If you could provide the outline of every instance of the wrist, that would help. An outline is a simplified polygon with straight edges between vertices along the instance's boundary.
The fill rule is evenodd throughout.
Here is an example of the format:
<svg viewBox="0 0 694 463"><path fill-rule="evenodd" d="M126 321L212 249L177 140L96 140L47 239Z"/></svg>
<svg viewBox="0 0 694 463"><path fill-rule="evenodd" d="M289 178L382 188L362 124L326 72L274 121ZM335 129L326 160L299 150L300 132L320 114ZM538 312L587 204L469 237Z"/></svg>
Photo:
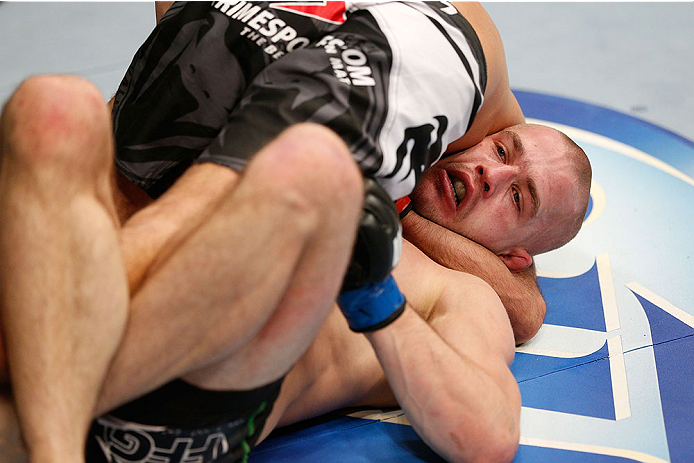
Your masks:
<svg viewBox="0 0 694 463"><path fill-rule="evenodd" d="M351 329L356 332L366 332L380 329L390 324L403 313L405 306L405 297L400 291L394 279L391 274L381 282L369 284L356 289L344 292L338 297L338 304L348 322Z"/></svg>

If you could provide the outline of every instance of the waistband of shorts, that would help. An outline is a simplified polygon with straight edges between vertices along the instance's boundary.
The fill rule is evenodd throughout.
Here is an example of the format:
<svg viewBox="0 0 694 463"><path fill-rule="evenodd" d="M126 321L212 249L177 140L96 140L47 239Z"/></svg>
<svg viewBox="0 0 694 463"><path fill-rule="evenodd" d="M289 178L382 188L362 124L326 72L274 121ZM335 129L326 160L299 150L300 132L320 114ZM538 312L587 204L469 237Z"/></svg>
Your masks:
<svg viewBox="0 0 694 463"><path fill-rule="evenodd" d="M243 391L222 391L202 389L179 379L170 382L161 387L110 412L111 415L120 419L147 425L164 425L170 428L179 428L186 429L212 427L236 418L247 418L254 414L264 402L264 408L268 413L279 394L284 377L274 382L255 389Z"/></svg>

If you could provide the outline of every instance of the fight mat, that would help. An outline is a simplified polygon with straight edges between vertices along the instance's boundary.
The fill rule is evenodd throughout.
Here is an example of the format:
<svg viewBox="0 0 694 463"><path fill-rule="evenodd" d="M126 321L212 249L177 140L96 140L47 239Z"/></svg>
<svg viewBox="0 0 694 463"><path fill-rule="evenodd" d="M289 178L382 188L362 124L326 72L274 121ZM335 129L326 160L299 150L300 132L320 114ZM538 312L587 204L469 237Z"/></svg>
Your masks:
<svg viewBox="0 0 694 463"><path fill-rule="evenodd" d="M547 302L547 317L537 337L518 348L511 368L520 387L523 404L521 415L521 440L515 462L694 462L694 264L692 237L694 218L694 143L665 130L630 116L585 103L536 93L517 91L517 97L529 121L548 124L566 132L585 150L594 168L591 201L581 232L569 245L536 258L540 286ZM251 463L302 462L441 461L415 434L402 411L366 411L348 414L338 413L275 432L254 451Z"/></svg>

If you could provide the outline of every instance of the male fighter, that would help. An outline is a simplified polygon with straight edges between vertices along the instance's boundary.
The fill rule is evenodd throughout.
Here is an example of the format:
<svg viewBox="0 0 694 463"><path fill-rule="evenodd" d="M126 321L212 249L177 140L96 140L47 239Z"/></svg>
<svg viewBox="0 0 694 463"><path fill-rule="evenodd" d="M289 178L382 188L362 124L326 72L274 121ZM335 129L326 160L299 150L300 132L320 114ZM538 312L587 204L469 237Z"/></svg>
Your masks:
<svg viewBox="0 0 694 463"><path fill-rule="evenodd" d="M367 176L376 175L394 199L402 195L396 189L409 188L429 163L452 141L456 132L463 137L448 147L447 153L470 146L489 134L524 120L509 87L504 54L498 34L479 4L462 4L465 15L457 15L451 5L409 5L410 14L398 13L398 5L381 6L372 12L356 9L347 17L344 2L332 2L326 6L266 7L262 4L239 1L209 5L177 5L164 17L169 2L157 2L157 15L164 19L137 54L115 99L114 117L119 169L131 180L155 198L196 159L236 167L293 120L312 120L332 128L347 141ZM514 324L518 343L529 338L536 330L544 315L544 303L535 282L534 269L513 275L490 253L468 241L460 255L475 253L475 270L499 293L512 318L524 321ZM234 109L231 119L213 145L209 145L228 119L230 109ZM233 156L216 153L224 144L228 145ZM479 32L466 19L485 24ZM298 51L294 48L311 40L313 44ZM409 32L416 28L421 33L416 37ZM426 14L414 15L416 7ZM533 263L525 256L526 266ZM390 155L381 160L384 151Z"/></svg>
<svg viewBox="0 0 694 463"><path fill-rule="evenodd" d="M104 372L118 341L128 302L126 271L133 290L127 329L101 395L101 411L178 376L206 389L249 390L254 399L229 401L250 409L217 410L222 416L200 425L209 437L223 433L227 449L245 451L257 437L248 423L269 410L282 376L304 350L318 330L341 283L359 213L361 181L348 149L332 134L312 125L292 128L254 156L240 179L234 172L209 162L193 165L165 195L131 218L117 241L114 234L116 221L108 183L110 156L108 131L97 107L98 96L80 81L64 77L35 79L24 84L12 98L3 116L2 214L2 260L18 271L2 275L5 324L13 383L25 434L34 459L74 460ZM522 224L536 219L547 201L536 201L552 191L570 204L579 188L565 180L555 189L539 174L534 196L522 181L507 203L525 211ZM389 373L390 386L427 440L432 430L426 423L428 413L421 392L407 390L405 376ZM165 432L141 426L138 432L185 440L192 432L180 429L181 417L174 414ZM226 131L217 144L197 158L222 162L232 131ZM358 320L342 305L355 330L369 329L390 317L382 313ZM515 158L518 173L530 179L531 165L542 162L542 155ZM491 114L482 107L470 128L483 136L491 124L475 124ZM545 134L553 155L567 151L557 135ZM451 458L469 450L440 443L434 448ZM85 335L98 320L98 346L85 344ZM191 389L191 384L175 382L163 387L164 394ZM262 84L283 82L276 74L262 72ZM388 366L402 360L398 349L381 361ZM386 328L369 335L376 347ZM394 324L412 323L440 338L420 320ZM409 181L410 164L394 190ZM394 296L392 312L400 312L403 304ZM111 436L118 425L102 423ZM37 335L46 341L39 346L30 340ZM166 345L167 356L155 356ZM228 422L233 411L240 420ZM409 314L396 319L413 320Z"/></svg>
<svg viewBox="0 0 694 463"><path fill-rule="evenodd" d="M286 378L274 407L271 402L275 390L255 403L263 411L255 418L256 432L243 437L231 454L237 457L277 424L286 424L345 406L365 405L378 407L402 405L420 434L438 453L451 460L480 458L501 461L511 459L517 443L519 399L515 382L508 369L513 353L513 335L503 307L492 290L476 278L438 266L405 241L402 261L394 273L411 305L393 324L367 335L375 349L370 348L367 338L351 332L340 313L332 311L310 348ZM211 420L239 416L239 409L268 390L263 388L248 392L222 392L240 376L245 379L252 378L258 370L269 367L266 351L255 352L263 343L254 339L247 348L229 358L213 362L184 376L187 382L175 381L97 420L89 443L92 451L102 452L119 461L137 461L143 458L172 457L177 449L188 457L200 456L214 462L215 455L223 455L235 442L224 437L222 426L213 426L210 432L203 433ZM199 428L195 439L167 432L170 439L163 444L150 438L153 427L132 424L161 419L163 414L170 425ZM538 181L540 200L554 201L552 196L544 196L555 187L547 170ZM569 169L568 165L557 163L561 156L545 160L541 150L524 153L539 164ZM479 146L488 153L485 167L492 171L496 149L487 149L500 138L491 137ZM170 341L175 352L177 341L187 337L188 326ZM146 329L130 335L145 337L153 334ZM519 131L523 140L532 140L528 133L522 127ZM317 136L321 133L300 132L301 137ZM190 317L185 323L196 324L200 321ZM104 394L115 384L106 382ZM172 349L165 348L161 355L166 357ZM285 319L282 328L290 329ZM280 140L267 149L276 148ZM129 378L123 378L125 388ZM277 154L287 155L286 149ZM191 384L205 385L202 389Z"/></svg>

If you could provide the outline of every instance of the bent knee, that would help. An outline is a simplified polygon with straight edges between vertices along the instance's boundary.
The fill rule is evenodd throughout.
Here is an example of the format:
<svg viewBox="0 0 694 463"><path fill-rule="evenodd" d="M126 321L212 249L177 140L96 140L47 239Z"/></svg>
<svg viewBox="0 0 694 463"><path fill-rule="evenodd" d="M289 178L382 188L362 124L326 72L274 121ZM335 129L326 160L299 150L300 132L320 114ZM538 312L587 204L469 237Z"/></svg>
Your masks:
<svg viewBox="0 0 694 463"><path fill-rule="evenodd" d="M29 78L18 87L3 109L1 123L4 148L4 155L34 164L49 165L53 163L64 163L92 165L97 161L107 161L98 157L100 153L109 151L111 137L110 120L104 99L97 88L85 79L69 75L43 75ZM85 151L95 153L86 157ZM108 164L101 162L102 167Z"/></svg>
<svg viewBox="0 0 694 463"><path fill-rule="evenodd" d="M293 126L283 132L275 141L279 148L277 153L280 157L277 167L288 181L294 181L300 183L309 181L306 186L315 193L322 193L328 196L335 196L334 200L344 197L346 202L351 204L354 200L363 197L363 177L349 149L342 139L333 131L321 125L310 123L301 123Z"/></svg>
<svg viewBox="0 0 694 463"><path fill-rule="evenodd" d="M254 171L256 178L260 177L267 194L277 201L283 203L300 214L313 217L318 224L337 221L356 226L363 198L363 177L346 144L332 131L318 124L304 123L293 126L282 133L259 153Z"/></svg>

